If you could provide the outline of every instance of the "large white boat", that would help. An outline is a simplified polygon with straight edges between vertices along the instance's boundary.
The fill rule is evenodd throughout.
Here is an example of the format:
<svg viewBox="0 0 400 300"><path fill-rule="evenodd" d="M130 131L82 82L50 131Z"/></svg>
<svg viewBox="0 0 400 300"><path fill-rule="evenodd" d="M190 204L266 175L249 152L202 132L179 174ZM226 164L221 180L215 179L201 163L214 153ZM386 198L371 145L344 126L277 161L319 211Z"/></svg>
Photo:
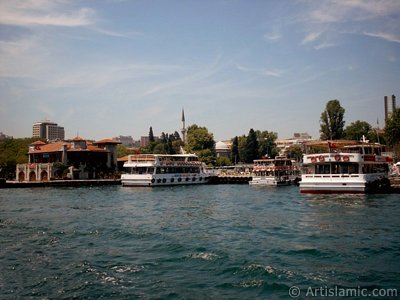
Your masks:
<svg viewBox="0 0 400 300"><path fill-rule="evenodd" d="M252 180L248 182L251 185L261 185L276 186L289 185L295 182L299 175L299 170L297 166L293 165L292 161L286 157L278 156L273 159L269 158L254 160L252 175Z"/></svg>
<svg viewBox="0 0 400 300"><path fill-rule="evenodd" d="M125 173L121 175L121 181L123 186L153 186L176 185L203 184L209 181L210 175L205 172L203 164L199 161L197 156L193 154L161 155L160 154L140 154L136 155L128 155L128 161L124 163Z"/></svg>
<svg viewBox="0 0 400 300"><path fill-rule="evenodd" d="M300 185L300 192L305 193L355 193L384 192L390 189L390 182L388 178L389 165L392 161L391 157L383 153L383 145L369 143L365 142L349 141L330 141L307 144L307 152L311 149L318 149L325 152L311 154L307 153L303 155L303 167Z"/></svg>

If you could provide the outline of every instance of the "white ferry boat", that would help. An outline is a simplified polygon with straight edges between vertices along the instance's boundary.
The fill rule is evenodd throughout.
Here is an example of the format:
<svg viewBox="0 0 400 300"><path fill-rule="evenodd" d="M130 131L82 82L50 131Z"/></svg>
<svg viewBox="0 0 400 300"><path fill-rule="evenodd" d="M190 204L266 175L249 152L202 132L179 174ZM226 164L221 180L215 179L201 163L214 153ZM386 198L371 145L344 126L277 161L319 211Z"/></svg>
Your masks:
<svg viewBox="0 0 400 300"><path fill-rule="evenodd" d="M299 170L296 166L292 164L292 162L289 158L278 156L273 159L270 158L254 160L252 175L252 180L248 182L251 185L261 185L276 186L289 185L295 182L299 175Z"/></svg>
<svg viewBox="0 0 400 300"><path fill-rule="evenodd" d="M392 161L391 157L387 155L383 155L383 146L379 144L374 144L366 142L364 137L363 142L351 141L331 141L308 144L307 150L312 149L326 149L325 153L303 154L303 167L300 185L300 192L305 193L362 193L387 191L390 187L390 182L388 178L389 165Z"/></svg>
<svg viewBox="0 0 400 300"><path fill-rule="evenodd" d="M121 181L123 186L152 186L175 185L203 184L209 181L210 175L205 172L203 164L198 159L196 155L192 154L162 155L160 154L140 154L136 155L128 155L128 161L124 163L124 167L127 173L121 175Z"/></svg>

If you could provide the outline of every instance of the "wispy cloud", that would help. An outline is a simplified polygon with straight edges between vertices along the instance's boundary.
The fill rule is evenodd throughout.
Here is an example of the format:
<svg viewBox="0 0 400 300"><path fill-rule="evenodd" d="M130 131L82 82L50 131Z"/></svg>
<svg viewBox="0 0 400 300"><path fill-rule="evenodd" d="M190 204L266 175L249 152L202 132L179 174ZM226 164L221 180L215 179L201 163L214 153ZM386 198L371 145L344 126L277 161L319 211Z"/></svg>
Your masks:
<svg viewBox="0 0 400 300"><path fill-rule="evenodd" d="M30 1L4 1L0 2L0 24L23 26L64 26L68 27L87 26L94 23L93 19L94 11L89 8L72 9L67 7L60 2L43 0L34 0Z"/></svg>
<svg viewBox="0 0 400 300"><path fill-rule="evenodd" d="M387 41L399 43L400 39L400 19L392 17L400 14L400 2L397 0L354 0L350 1L342 0L331 0L321 1L303 0L306 9L299 14L298 20L304 27L306 33L301 43L302 45L306 45L310 43L319 43L313 48L318 50L334 46L340 34L351 32L379 38ZM314 31L317 26L318 31ZM319 41L323 38L323 42Z"/></svg>
<svg viewBox="0 0 400 300"><path fill-rule="evenodd" d="M386 16L394 13L398 13L400 9L400 3L396 0L382 0L378 1L374 0L333 0L319 1L307 0L303 2L308 3L308 12L307 17L311 22L326 23L332 23L345 22L350 20L359 21L370 19L374 19Z"/></svg>
<svg viewBox="0 0 400 300"><path fill-rule="evenodd" d="M241 65L236 64L236 68L240 71L248 73L255 73L259 75L266 76L281 77L284 73L284 71L282 70L277 69L259 68L251 68L245 67Z"/></svg>
<svg viewBox="0 0 400 300"><path fill-rule="evenodd" d="M375 32L377 33L371 32L364 32L363 34L367 36L379 38L387 41L392 42L400 43L400 35L390 34L392 33L380 32Z"/></svg>
<svg viewBox="0 0 400 300"><path fill-rule="evenodd" d="M321 33L322 32L311 32L307 34L302 41L301 44L305 44L315 41L319 36L320 38Z"/></svg>
<svg viewBox="0 0 400 300"><path fill-rule="evenodd" d="M101 34L113 37L124 38L131 38L136 37L144 35L143 34L142 32L133 31L129 32L119 32L107 29L101 28L97 26L90 26L89 29Z"/></svg>
<svg viewBox="0 0 400 300"><path fill-rule="evenodd" d="M193 67L189 68L188 66L184 72L179 74L175 74L174 79L170 79L171 76L166 80L160 82L149 87L142 93L140 97L143 97L167 91L176 89L178 87L192 87L194 83L195 86L200 84L200 82L211 77L215 74L219 72L223 66L221 64L221 56L217 56L215 60L208 65L203 66L199 68Z"/></svg>

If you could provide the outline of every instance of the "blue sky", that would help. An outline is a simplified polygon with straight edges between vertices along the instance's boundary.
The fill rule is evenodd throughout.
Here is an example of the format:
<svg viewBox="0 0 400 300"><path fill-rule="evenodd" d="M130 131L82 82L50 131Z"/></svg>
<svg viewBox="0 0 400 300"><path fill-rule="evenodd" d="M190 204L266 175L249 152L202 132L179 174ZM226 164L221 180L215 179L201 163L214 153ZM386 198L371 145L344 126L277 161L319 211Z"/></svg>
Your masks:
<svg viewBox="0 0 400 300"><path fill-rule="evenodd" d="M78 135L92 139L108 138L120 135L131 135L135 138L148 134L151 125L156 136L163 132L171 133L180 128L181 109L185 109L186 125L195 124L207 127L214 135L215 140L228 139L238 135L247 134L250 128L277 132L280 138L289 138L296 132L308 132L314 137L319 137L319 118L327 102L332 99L338 99L346 110L345 117L346 125L357 120L365 120L375 127L378 117L383 127L383 96L394 94L400 98L400 0L331 0L317 1L311 0L245 1L226 0L202 1L125 1L121 0L87 1L45 0L0 0L0 131L15 137L31 137L32 123L47 118L65 127L67 139Z"/></svg>

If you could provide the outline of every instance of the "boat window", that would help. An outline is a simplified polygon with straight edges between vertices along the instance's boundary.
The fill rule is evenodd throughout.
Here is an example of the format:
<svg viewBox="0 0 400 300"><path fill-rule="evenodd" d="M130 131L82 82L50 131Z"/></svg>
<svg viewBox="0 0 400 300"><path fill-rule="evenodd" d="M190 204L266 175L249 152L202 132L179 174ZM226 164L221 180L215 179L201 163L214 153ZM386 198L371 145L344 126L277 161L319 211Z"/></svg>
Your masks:
<svg viewBox="0 0 400 300"><path fill-rule="evenodd" d="M362 171L364 174L373 173L387 173L389 168L387 164L365 164L362 169Z"/></svg>
<svg viewBox="0 0 400 300"><path fill-rule="evenodd" d="M315 174L330 174L330 165L328 164L319 164L315 166Z"/></svg>
<svg viewBox="0 0 400 300"><path fill-rule="evenodd" d="M314 174L315 172L315 166L313 165L304 165L302 168L302 173L305 174Z"/></svg>
<svg viewBox="0 0 400 300"><path fill-rule="evenodd" d="M165 172L165 168L161 167L157 167L156 170L156 174L164 174Z"/></svg>
<svg viewBox="0 0 400 300"><path fill-rule="evenodd" d="M147 167L134 167L132 168L131 169L131 174L146 174L148 173L148 169ZM148 168L151 169L153 168Z"/></svg>
<svg viewBox="0 0 400 300"><path fill-rule="evenodd" d="M333 163L332 166L331 171L332 169L332 174L351 174L358 173L358 164L356 163Z"/></svg>

